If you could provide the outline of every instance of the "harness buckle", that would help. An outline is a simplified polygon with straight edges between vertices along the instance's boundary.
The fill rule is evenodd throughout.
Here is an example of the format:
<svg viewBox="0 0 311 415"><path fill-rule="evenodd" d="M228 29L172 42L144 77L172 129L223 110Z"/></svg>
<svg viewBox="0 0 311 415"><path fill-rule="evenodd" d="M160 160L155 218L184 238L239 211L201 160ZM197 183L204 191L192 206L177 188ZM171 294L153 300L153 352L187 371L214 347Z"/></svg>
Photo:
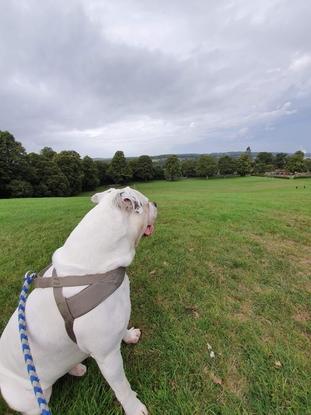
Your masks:
<svg viewBox="0 0 311 415"><path fill-rule="evenodd" d="M61 281L59 277L55 276L56 277L52 277L52 279L51 284L53 288L58 288L62 287Z"/></svg>

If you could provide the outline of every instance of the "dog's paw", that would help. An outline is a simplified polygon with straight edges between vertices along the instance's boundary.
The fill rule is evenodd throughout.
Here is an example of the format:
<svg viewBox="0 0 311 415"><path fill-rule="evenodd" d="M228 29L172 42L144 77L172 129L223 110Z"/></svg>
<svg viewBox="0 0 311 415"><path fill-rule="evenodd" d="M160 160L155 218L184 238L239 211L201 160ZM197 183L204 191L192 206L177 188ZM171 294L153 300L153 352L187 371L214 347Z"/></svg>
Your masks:
<svg viewBox="0 0 311 415"><path fill-rule="evenodd" d="M141 334L141 333L140 329L135 329L133 326L131 329L127 330L127 331L123 339L124 342L128 344L135 344L139 341Z"/></svg>
<svg viewBox="0 0 311 415"><path fill-rule="evenodd" d="M73 376L81 377L86 374L87 369L88 368L84 365L80 363L71 369L68 373Z"/></svg>
<svg viewBox="0 0 311 415"><path fill-rule="evenodd" d="M135 415L148 415L148 412L146 406L141 403L140 402L140 406L137 411L136 413L135 411Z"/></svg>
<svg viewBox="0 0 311 415"><path fill-rule="evenodd" d="M124 408L125 410L125 414L128 415L148 415L148 411L145 405L140 401L136 398L135 397L135 402L132 402L129 408Z"/></svg>

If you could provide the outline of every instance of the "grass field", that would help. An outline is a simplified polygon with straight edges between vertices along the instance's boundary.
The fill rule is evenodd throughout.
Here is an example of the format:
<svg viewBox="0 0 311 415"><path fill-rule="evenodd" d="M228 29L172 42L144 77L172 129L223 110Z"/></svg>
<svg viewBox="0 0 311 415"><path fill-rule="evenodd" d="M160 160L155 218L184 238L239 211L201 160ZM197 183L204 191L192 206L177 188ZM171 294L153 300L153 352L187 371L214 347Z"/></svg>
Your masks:
<svg viewBox="0 0 311 415"><path fill-rule="evenodd" d="M218 180L191 180L138 184L137 188L159 204L159 217L154 237L143 239L137 251L136 259L129 269L132 293L132 324L142 329L144 335L137 346L122 346L125 368L130 382L150 411L151 415L263 414L280 415L291 414L296 415L311 414L310 346L311 334L310 316L311 292L311 180L287 180L250 177ZM0 200L0 240L1 246L0 269L0 321L2 330L16 305L23 275L27 269L39 270L49 263L53 251L61 245L71 230L91 207L89 196L67 198ZM94 361L87 360L88 373L82 380L65 376L55 385L50 407L54 415L110 415L123 414L108 386L102 378ZM12 414L0 397L0 414Z"/></svg>

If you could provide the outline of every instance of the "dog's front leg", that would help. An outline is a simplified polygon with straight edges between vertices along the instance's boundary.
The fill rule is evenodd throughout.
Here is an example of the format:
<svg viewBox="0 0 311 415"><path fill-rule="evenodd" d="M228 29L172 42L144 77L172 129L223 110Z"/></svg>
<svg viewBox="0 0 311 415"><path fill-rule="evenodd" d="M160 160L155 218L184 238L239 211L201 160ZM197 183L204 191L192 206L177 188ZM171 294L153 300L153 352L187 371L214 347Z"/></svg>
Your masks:
<svg viewBox="0 0 311 415"><path fill-rule="evenodd" d="M117 398L121 404L126 414L127 415L148 415L148 412L145 406L137 399L136 394L131 388L129 383L125 375L123 366L123 362L121 354L120 349L116 349L103 359L103 360L95 358L103 375L113 390Z"/></svg>

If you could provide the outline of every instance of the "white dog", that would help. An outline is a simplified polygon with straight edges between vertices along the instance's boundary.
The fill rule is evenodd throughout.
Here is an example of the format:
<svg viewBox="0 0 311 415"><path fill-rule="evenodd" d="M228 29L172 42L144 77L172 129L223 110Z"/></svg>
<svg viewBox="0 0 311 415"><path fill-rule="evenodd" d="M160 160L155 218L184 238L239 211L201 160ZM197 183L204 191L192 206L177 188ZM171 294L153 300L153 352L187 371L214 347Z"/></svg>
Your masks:
<svg viewBox="0 0 311 415"><path fill-rule="evenodd" d="M120 346L122 340L128 343L136 343L140 336L140 329L127 329L131 311L129 281L126 274L121 285L113 294L91 311L74 321L74 332L77 340L77 344L70 339L65 329L64 322L54 300L52 288L40 288L33 290L27 301L26 316L29 340L38 375L47 401L51 398L52 386L56 380L68 372L73 375L82 376L87 369L80 362L91 355L98 364L101 371L128 415L144 415L148 413L146 407L137 399L136 394L131 388L124 372ZM92 201L97 204L82 220L70 235L63 246L55 251L52 262L58 276L80 275L102 273L121 267L130 266L135 254L135 249L142 235L151 235L157 214L156 205L139 192L128 187L123 189L111 189L93 196ZM36 415L40 413L28 376L22 354L18 330L18 319L16 310L7 325L0 340L0 386L2 395L11 408L26 415ZM64 297L69 297L86 287L67 287L63 289ZM50 277L52 270L52 266L43 276Z"/></svg>

